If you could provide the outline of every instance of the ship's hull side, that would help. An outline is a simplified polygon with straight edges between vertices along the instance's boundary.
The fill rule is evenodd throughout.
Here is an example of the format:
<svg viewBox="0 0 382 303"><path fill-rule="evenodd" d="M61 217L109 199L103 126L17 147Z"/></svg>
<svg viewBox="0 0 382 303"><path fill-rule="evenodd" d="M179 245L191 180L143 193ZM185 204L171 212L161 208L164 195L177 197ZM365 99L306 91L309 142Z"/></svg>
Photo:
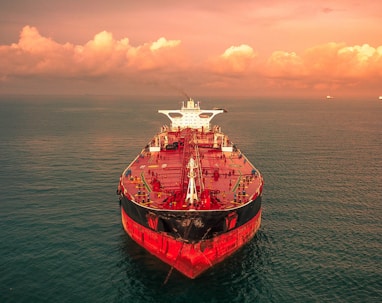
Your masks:
<svg viewBox="0 0 382 303"><path fill-rule="evenodd" d="M175 268L186 276L193 279L209 268L220 262L232 254L249 241L255 235L261 224L261 195L252 202L229 211L215 211L203 212L197 211L189 212L153 211L142 207L125 197L121 198L121 213L123 226L128 235L141 246L164 262Z"/></svg>
<svg viewBox="0 0 382 303"><path fill-rule="evenodd" d="M121 198L121 206L129 217L140 225L158 232L164 232L175 238L179 238L183 241L192 243L200 241L202 239L209 239L235 228L242 226L255 217L261 208L261 195L257 197L253 200L243 205L237 205L231 209L203 211L196 210L192 211L187 211L157 210L152 208L148 208L128 199L124 194Z"/></svg>

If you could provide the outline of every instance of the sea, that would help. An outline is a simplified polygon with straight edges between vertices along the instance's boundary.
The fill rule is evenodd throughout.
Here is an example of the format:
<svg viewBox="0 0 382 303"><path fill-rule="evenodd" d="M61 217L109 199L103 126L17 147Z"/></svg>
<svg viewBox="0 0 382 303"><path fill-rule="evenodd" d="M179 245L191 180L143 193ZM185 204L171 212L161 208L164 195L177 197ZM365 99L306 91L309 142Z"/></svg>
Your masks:
<svg viewBox="0 0 382 303"><path fill-rule="evenodd" d="M377 99L336 99L224 98L210 97L200 98L202 108L222 107L228 111L213 119L264 176L262 225L255 237L235 254L195 279L190 280L152 256L132 241L123 231L116 191L120 174L164 124L170 124L166 116L157 113L158 109L179 109L184 98L176 95L165 98L130 96L62 96L8 95L0 97L0 303L67 302L96 302L171 303L204 302L208 303L241 302L382 302L382 102Z"/></svg>

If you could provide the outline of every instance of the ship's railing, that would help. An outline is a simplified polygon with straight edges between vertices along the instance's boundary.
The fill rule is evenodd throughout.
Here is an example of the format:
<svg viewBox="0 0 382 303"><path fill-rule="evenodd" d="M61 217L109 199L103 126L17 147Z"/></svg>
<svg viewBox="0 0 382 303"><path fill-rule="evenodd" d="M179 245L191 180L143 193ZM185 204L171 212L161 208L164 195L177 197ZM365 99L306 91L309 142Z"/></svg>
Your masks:
<svg viewBox="0 0 382 303"><path fill-rule="evenodd" d="M200 192L203 192L204 190L204 184L202 180L202 168L200 156L199 149L198 145L197 138L196 134L194 132L194 141L195 145L194 146L196 162L198 164L197 167L197 177L199 184L200 188Z"/></svg>
<svg viewBox="0 0 382 303"><path fill-rule="evenodd" d="M185 184L187 173L187 164L189 160L190 150L190 136L189 131L190 131L189 129L184 139L183 154L183 161L181 169L181 190L182 192L186 192Z"/></svg>

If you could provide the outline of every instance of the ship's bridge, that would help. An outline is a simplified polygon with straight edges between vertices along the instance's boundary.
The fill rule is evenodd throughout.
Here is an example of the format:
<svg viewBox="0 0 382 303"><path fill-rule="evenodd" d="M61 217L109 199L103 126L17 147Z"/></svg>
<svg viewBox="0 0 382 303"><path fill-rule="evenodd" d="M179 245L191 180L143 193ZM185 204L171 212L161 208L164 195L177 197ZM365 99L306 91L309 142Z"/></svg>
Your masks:
<svg viewBox="0 0 382 303"><path fill-rule="evenodd" d="M211 130L210 122L215 115L225 112L223 109L201 110L199 102L195 103L193 99L189 99L186 103L182 102L182 106L180 110L158 110L158 112L166 115L171 121L171 130L175 131L187 128L199 129L200 130Z"/></svg>

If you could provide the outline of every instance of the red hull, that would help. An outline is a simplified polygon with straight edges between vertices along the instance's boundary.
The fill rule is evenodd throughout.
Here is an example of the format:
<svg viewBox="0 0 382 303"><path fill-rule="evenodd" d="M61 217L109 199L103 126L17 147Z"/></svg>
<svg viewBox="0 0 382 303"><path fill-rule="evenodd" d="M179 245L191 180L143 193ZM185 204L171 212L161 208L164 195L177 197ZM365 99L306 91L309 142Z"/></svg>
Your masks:
<svg viewBox="0 0 382 303"><path fill-rule="evenodd" d="M200 241L196 243L187 243L173 238L162 232L156 232L141 225L130 218L121 207L122 222L124 229L131 238L141 246L159 259L173 267L186 276L192 279L198 276L209 268L222 261L247 243L253 238L260 226L261 222L261 209L255 217L245 224L237 228L210 239Z"/></svg>

